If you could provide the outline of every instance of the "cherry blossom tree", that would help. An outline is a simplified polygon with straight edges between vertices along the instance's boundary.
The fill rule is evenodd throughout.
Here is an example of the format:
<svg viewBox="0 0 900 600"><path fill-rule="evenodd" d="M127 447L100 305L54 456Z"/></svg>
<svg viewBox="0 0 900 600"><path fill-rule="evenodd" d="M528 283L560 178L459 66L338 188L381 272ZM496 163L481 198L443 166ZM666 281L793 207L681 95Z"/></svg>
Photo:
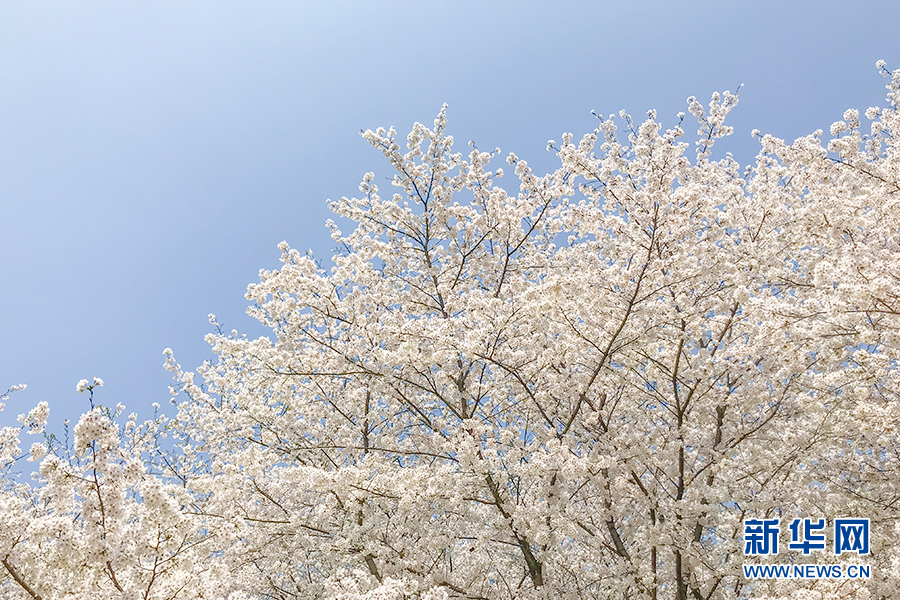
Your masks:
<svg viewBox="0 0 900 600"><path fill-rule="evenodd" d="M330 203L347 232L329 223L337 249L331 269L282 242L281 269L260 272L260 282L249 287L250 312L273 332L256 340L221 332L208 336L218 360L190 373L166 355L183 399L176 419L114 425L115 411L91 410L76 427L73 457L53 450L41 459L42 488L6 486L1 540L7 597L61 597L80 580L113 597L422 598L895 598L900 593L897 363L900 350L900 73L879 66L889 79L887 107L866 110L867 132L853 109L832 126L828 142L820 131L791 143L756 133L762 147L755 164L743 170L730 155L714 158L714 143L732 132L724 118L737 103L736 93L714 94L707 107L689 98L689 112L699 125L692 145L680 125L664 130L652 110L641 124L626 114L598 118L597 129L576 141L570 133L551 143L561 167L541 177L513 153L506 158L511 174L493 164L500 150L455 153L443 109L431 128L417 123L403 143L393 129L363 132L394 169L384 196L373 173L364 175L359 196ZM843 518L869 517L872 531L869 580L748 580L743 577L745 519ZM162 432L179 439L179 452L165 454L155 441ZM800 562L847 562L848 556L794 556ZM4 433L4 458L19 452L15 434Z"/></svg>
<svg viewBox="0 0 900 600"><path fill-rule="evenodd" d="M6 580L0 590L0 598L156 598L223 598L221 584L226 580L221 566L212 560L214 539L200 531L197 520L184 508L191 505L191 490L160 478L158 441L167 421L163 416L140 424L132 413L121 427L113 422L123 410L121 405L112 410L94 406L75 426L73 443L63 445L52 435L32 444L26 460L41 461L38 476L43 485L36 487L9 478L0 499L0 559ZM43 435L50 408L44 401L26 415L20 415L20 429L5 428L0 460L9 471L18 457L20 434ZM92 405L94 389L103 385L98 377L91 383L83 379L78 385L78 392L89 391Z"/></svg>

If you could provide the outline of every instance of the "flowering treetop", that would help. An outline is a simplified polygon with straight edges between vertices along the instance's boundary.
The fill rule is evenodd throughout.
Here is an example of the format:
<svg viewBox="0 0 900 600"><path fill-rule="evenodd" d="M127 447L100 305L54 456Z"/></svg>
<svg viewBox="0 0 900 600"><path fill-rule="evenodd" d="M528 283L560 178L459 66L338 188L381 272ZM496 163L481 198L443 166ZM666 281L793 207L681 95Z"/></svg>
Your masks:
<svg viewBox="0 0 900 600"><path fill-rule="evenodd" d="M749 583L742 575L744 520L840 517L863 514L872 520L874 577L864 585L824 581L811 584L825 595L895 598L898 580L891 547L896 538L900 237L897 193L900 189L900 70L890 78L888 106L865 111L871 130L863 134L858 112L847 111L824 145L821 131L790 144L764 135L756 164L744 171L730 156L713 160L713 143L732 132L723 120L738 101L735 93L714 94L707 107L690 98L688 109L699 125L692 153L681 125L664 130L652 111L642 123L612 115L579 140L567 133L555 144L561 167L541 177L513 153L506 157L511 175L491 164L500 151L455 153L443 109L431 128L417 123L403 142L392 128L362 133L395 170L383 194L372 172L364 175L359 196L330 203L350 231L329 223L337 249L331 270L282 242L282 267L248 288L249 312L273 331L257 340L220 333L208 337L219 360L185 373L168 351L167 362L185 396L176 419L114 425L116 413L95 407L75 428L74 455L53 447L40 464L44 487L9 487L0 541L10 596L61 597L82 576L109 597L236 597L727 598L807 593L795 582ZM179 438L180 453L162 453L156 441L169 431Z"/></svg>

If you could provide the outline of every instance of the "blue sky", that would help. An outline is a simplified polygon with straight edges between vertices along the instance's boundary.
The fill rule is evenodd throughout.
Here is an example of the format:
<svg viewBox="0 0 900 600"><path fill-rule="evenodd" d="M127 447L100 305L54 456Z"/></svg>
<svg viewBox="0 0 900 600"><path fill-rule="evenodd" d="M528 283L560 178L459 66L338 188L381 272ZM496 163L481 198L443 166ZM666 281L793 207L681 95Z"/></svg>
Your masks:
<svg viewBox="0 0 900 600"><path fill-rule="evenodd" d="M638 117L655 107L664 124L672 125L691 94L705 103L713 91L741 89L739 106L729 115L736 134L721 145L745 164L757 153L752 128L791 140L840 119L845 108L884 105L884 83L873 65L879 58L900 69L900 2L875 2L485 2L231 2L19 2L0 0L0 392L19 382L29 387L9 397L0 425L14 424L16 415L44 399L50 403L53 426L88 409L87 397L74 393L77 380L97 376L106 380L97 401L150 415L152 402L167 403L170 376L163 368L163 349L171 346L180 364L191 369L212 356L202 337L211 330L206 315L214 312L224 327L255 335L266 333L245 314L244 292L261 268L277 268L280 240L327 260L334 246L323 223L330 216L325 199L353 195L364 172L389 177L389 164L359 137L360 129L394 126L404 134L414 121L429 123L447 101L450 130L462 151L467 141L517 154L542 172L556 165L544 146L567 130L579 136L595 127L591 109L606 115L624 109Z"/></svg>

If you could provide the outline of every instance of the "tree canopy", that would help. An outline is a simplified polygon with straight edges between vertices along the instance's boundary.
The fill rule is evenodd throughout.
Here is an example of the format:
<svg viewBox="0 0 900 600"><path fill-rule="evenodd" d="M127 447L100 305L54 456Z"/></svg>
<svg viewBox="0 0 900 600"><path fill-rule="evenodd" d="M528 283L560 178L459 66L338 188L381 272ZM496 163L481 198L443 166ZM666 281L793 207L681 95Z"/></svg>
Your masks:
<svg viewBox="0 0 900 600"><path fill-rule="evenodd" d="M821 130L790 143L754 131L761 147L756 163L743 168L730 155L714 158L713 143L733 132L724 119L738 101L736 93L714 94L708 105L688 99L697 135L660 124L653 110L641 123L626 115L599 117L594 132L549 143L561 166L541 176L513 153L499 169L496 151L454 152L444 107L431 127L416 123L404 141L393 128L362 133L394 169L385 182L367 172L358 196L330 202L345 231L329 222L336 249L330 268L282 242L281 267L248 288L249 312L272 332L257 340L219 331L207 337L218 360L187 372L166 352L180 400L177 417L122 421L123 408L93 407L76 426L70 446L50 438L21 453L19 434L43 431L45 403L1 432L0 460L11 474L19 456L41 463L35 486L8 478L0 500L0 598L678 598L896 598L900 592L897 362L900 345L900 72L878 67L889 80L887 106L864 111L848 110L826 137ZM794 553L768 562L871 565L871 579L745 579L745 521L780 519L783 535L792 520L850 518L870 519L872 548L867 556ZM78 387L102 400L98 379ZM159 443L165 434L177 439L176 452Z"/></svg>

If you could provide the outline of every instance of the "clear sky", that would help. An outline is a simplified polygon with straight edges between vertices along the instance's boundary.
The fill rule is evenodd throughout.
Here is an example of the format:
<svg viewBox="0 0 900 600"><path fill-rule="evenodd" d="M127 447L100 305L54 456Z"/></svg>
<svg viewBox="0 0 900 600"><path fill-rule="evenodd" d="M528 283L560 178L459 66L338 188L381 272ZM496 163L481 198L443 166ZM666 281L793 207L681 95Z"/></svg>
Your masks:
<svg viewBox="0 0 900 600"><path fill-rule="evenodd" d="M730 116L736 134L720 145L745 164L757 153L752 128L791 140L840 119L845 108L884 105L885 83L873 65L882 58L890 69L900 68L900 2L892 1L515 1L239 2L227 1L0 1L0 393L12 384L27 383L27 391L13 393L0 417L0 426L15 424L15 417L43 399L50 403L52 428L87 409L87 398L74 393L77 380L99 376L106 382L97 399L149 416L153 401L167 405L170 376L163 368L163 348L171 347L182 366L192 369L212 356L202 337L211 330L206 315L214 312L224 327L256 336L266 332L245 314L244 292L261 268L277 268L280 240L327 260L333 245L323 222L330 216L325 200L356 193L363 173L390 176L389 164L359 137L359 130L394 125L404 136L414 121L429 123L447 101L449 129L463 152L467 141L519 155L541 172L556 167L545 143L569 130L578 137L595 126L590 111L607 114L624 109L639 118L654 107L665 125L673 125L692 94L705 103L713 91L741 88L739 105Z"/></svg>

